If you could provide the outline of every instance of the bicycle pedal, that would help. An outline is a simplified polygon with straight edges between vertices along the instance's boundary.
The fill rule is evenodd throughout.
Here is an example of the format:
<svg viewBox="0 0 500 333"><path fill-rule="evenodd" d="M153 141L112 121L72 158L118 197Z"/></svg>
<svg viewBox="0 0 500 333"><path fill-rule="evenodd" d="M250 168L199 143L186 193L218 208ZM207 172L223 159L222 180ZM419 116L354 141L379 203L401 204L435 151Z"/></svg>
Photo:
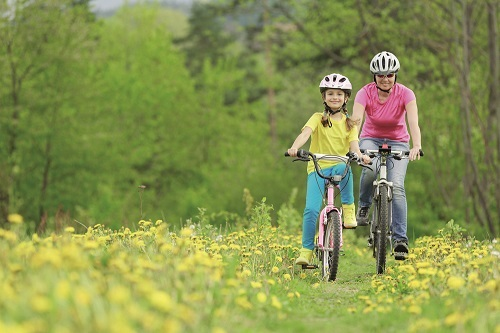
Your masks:
<svg viewBox="0 0 500 333"><path fill-rule="evenodd" d="M308 265L301 265L302 267L302 269L317 269L318 267L318 265L310 264Z"/></svg>
<svg viewBox="0 0 500 333"><path fill-rule="evenodd" d="M408 253L404 252L394 252L395 261L396 260L406 260L408 257Z"/></svg>

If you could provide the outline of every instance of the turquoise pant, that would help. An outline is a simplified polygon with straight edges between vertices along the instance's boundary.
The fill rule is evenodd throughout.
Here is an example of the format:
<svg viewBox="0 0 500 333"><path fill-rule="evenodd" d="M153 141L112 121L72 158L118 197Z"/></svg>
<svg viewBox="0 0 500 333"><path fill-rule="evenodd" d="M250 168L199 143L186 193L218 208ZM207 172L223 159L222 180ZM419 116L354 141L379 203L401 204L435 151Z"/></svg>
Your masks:
<svg viewBox="0 0 500 333"><path fill-rule="evenodd" d="M326 180L320 177L316 172L313 172L308 175L307 182L306 202L303 216L302 235L302 248L314 249L314 239L316 231L316 224L322 205L325 189ZM350 204L354 203L353 184L353 178L351 168L341 181L339 186L342 204ZM343 162L329 168L323 169L322 173L327 176L343 174L346 166Z"/></svg>

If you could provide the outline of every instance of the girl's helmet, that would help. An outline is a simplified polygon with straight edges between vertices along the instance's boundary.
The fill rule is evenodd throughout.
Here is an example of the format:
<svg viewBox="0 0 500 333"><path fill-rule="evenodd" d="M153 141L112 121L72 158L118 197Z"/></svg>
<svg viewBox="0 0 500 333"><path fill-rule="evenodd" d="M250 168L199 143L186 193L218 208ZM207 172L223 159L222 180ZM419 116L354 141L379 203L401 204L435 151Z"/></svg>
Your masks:
<svg viewBox="0 0 500 333"><path fill-rule="evenodd" d="M352 91L352 86L348 78L340 74L334 73L324 77L319 86L320 90L320 93L322 93L328 89L341 89L349 97Z"/></svg>
<svg viewBox="0 0 500 333"><path fill-rule="evenodd" d="M399 61L395 55L387 51L383 51L374 56L370 63L370 70L373 75L386 75L392 73L396 73L400 69L400 65Z"/></svg>

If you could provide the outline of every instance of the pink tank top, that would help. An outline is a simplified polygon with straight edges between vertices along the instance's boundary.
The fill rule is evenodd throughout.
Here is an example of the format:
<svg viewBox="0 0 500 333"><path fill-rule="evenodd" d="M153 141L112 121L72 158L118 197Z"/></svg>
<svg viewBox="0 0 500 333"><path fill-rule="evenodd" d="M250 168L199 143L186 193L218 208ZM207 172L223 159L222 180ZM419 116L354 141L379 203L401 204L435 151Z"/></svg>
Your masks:
<svg viewBox="0 0 500 333"><path fill-rule="evenodd" d="M406 111L405 106L410 102L416 99L414 92L402 84L396 83L392 89L388 99L382 104L379 99L376 84L373 82L366 85L356 93L355 101L365 107L365 120L360 134L360 138L381 138L396 141L405 142L409 142L410 136L407 129L406 120Z"/></svg>

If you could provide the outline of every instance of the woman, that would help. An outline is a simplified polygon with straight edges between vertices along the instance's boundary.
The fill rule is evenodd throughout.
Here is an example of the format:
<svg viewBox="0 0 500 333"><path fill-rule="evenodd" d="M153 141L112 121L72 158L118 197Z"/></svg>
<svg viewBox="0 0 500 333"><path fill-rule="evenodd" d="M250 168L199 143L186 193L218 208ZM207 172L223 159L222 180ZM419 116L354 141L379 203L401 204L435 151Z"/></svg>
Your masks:
<svg viewBox="0 0 500 333"><path fill-rule="evenodd" d="M394 246L394 252L404 253L401 257L395 258L403 260L407 258L408 250L407 225L407 204L404 185L405 177L409 160L420 159L419 151L421 147L421 135L418 123L418 109L415 95L413 91L400 83L396 83L400 64L396 56L389 52L384 51L375 55L370 64L370 70L374 78L374 82L367 84L356 94L353 109L353 120L362 123L365 116L365 119L360 135L360 148L365 149L377 149L385 142L396 150L410 151L409 159L397 160L391 159L391 167L388 171L388 180L393 182L392 227L392 239ZM369 218L368 212L372 202L373 182L376 178L376 174L374 170L363 168L360 179L360 189L358 207L356 218L358 226L367 226ZM410 150L410 136L413 144ZM408 122L410 133L407 128L406 121Z"/></svg>

